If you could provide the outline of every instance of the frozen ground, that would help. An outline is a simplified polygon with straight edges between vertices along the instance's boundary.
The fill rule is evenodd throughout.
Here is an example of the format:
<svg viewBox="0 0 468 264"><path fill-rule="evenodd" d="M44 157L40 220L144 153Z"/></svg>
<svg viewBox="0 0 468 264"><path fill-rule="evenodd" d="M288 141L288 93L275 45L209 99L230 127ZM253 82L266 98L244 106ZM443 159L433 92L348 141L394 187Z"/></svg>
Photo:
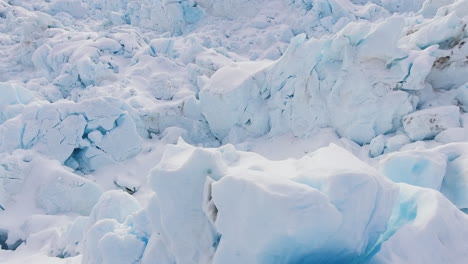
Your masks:
<svg viewBox="0 0 468 264"><path fill-rule="evenodd" d="M121 264L189 264L193 263L238 264L361 263L464 264L468 262L468 154L468 0L61 0L0 0L0 246L0 263Z"/></svg>

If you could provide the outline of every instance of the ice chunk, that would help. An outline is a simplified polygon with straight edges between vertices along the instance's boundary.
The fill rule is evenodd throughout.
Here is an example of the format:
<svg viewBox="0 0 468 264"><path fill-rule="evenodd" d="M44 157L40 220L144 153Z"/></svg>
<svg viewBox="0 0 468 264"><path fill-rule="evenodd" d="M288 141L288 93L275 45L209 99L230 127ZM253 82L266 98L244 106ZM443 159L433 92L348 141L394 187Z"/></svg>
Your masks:
<svg viewBox="0 0 468 264"><path fill-rule="evenodd" d="M381 135L378 136L371 140L370 144L369 155L372 157L376 157L383 153L385 146L386 139L385 136Z"/></svg>
<svg viewBox="0 0 468 264"><path fill-rule="evenodd" d="M387 233L382 236L382 243L380 249L376 255L369 263L375 264L380 263L388 264L393 263L463 263L468 256L466 249L466 244L462 242L468 234L467 222L468 218L464 213L459 210L437 191L401 184L400 189L399 205L395 210L390 220Z"/></svg>
<svg viewBox="0 0 468 264"><path fill-rule="evenodd" d="M62 101L50 104L43 103L29 106L24 110L22 114L0 125L0 151L12 151L19 148L26 149L33 149L51 158L84 171L91 171L102 165L127 159L137 154L141 149L141 138L138 133L135 122L135 115L131 115L131 109L121 101L109 98L101 98L76 103ZM102 134L102 138L99 140L98 132ZM87 137L91 133L91 139Z"/></svg>
<svg viewBox="0 0 468 264"><path fill-rule="evenodd" d="M157 0L153 1L146 1L138 2L130 1L127 6L126 15L129 19L131 24L137 26L145 28L150 28L158 31L162 33L168 31L175 35L180 35L184 32L186 25L195 23L203 17L203 12L198 5L191 1L182 1L178 2L161 0Z"/></svg>
<svg viewBox="0 0 468 264"><path fill-rule="evenodd" d="M414 141L434 138L437 134L449 128L460 127L460 114L458 106L445 106L443 107L438 107L417 111L407 115L403 119L403 126L405 131L410 138L410 139Z"/></svg>
<svg viewBox="0 0 468 264"><path fill-rule="evenodd" d="M48 214L57 214L67 212L74 212L85 215L89 214L94 205L102 192L101 188L98 185L70 172L66 172L63 168L59 170L54 170L52 166L47 168L48 175L47 179L42 179L41 183L38 189L37 202L40 207L45 209ZM59 164L55 164L55 167L60 168ZM33 175L28 177L34 177Z"/></svg>
<svg viewBox="0 0 468 264"><path fill-rule="evenodd" d="M132 196L127 193L120 190L114 190L104 193L95 205L88 219L85 230L85 235L83 243L83 263L89 264L98 263L137 263L141 258L148 239L146 232L141 230L142 220L144 225L149 225L145 215L138 215L141 207L138 201Z"/></svg>
<svg viewBox="0 0 468 264"><path fill-rule="evenodd" d="M255 135L263 135L269 131L267 112L261 107L261 100L258 96L255 88L257 80L254 74L259 71L270 65L271 61L262 61L258 62L238 63L222 68L214 74L207 85L200 93L200 97L201 111L208 121L212 132L220 139L227 137L231 129L236 126L244 127Z"/></svg>
<svg viewBox="0 0 468 264"><path fill-rule="evenodd" d="M120 190L112 190L104 193L99 199L96 203L91 212L88 223L88 228L95 224L97 222L102 219L114 219L121 223L131 214L136 212L142 208L135 198L129 194Z"/></svg>
<svg viewBox="0 0 468 264"><path fill-rule="evenodd" d="M388 139L385 146L385 152L390 152L397 151L402 147L405 145L410 143L410 139L404 134L398 134L394 136L389 138Z"/></svg>
<svg viewBox="0 0 468 264"><path fill-rule="evenodd" d="M364 263L392 258L388 251L406 252L410 246L405 239L406 234L432 238L445 232L450 236L456 236L456 230L447 229L443 232L433 225L434 232L425 225L444 221L437 212L458 215L463 215L447 199L432 190L405 184L396 184L389 181L381 174L345 150L333 145L319 150L296 160L270 161L254 153L239 152L228 146L217 149L196 148L180 142L175 146L168 148L162 161L154 170L151 177L152 187L156 192L147 208L148 216L152 224L153 233L143 255L142 263L148 263L156 259L162 262L175 262L184 258L191 264L196 259L213 259L213 263L281 263L314 262L326 263L347 262ZM462 165L464 160L447 165L464 151L463 145L453 145L428 151L410 151L392 154L382 160L383 172L392 179L403 174L409 177L405 181L432 188L441 188L450 192L460 201L464 201L464 182ZM419 243L419 250L432 254L444 243ZM464 252L465 245L461 243L444 250ZM445 169L453 165L450 178L444 179ZM187 234L197 234L197 243L187 238ZM403 243L405 247L395 246L394 243ZM467 219L459 219L464 223Z"/></svg>
<svg viewBox="0 0 468 264"><path fill-rule="evenodd" d="M38 96L29 90L17 84L0 82L0 90L2 93L0 100L0 125L7 120L12 118L20 114L23 110L25 105L33 101L37 100Z"/></svg>
<svg viewBox="0 0 468 264"><path fill-rule="evenodd" d="M49 214L58 214L71 212L86 215L90 213L92 208L102 193L101 189L97 184L75 174L64 168L59 162L46 159L30 151L17 151L12 155L8 156L0 160L1 167L0 172L0 203L6 210L10 210L15 206L24 206L29 207L34 204Z"/></svg>
<svg viewBox="0 0 468 264"><path fill-rule="evenodd" d="M449 161L447 167L447 171L442 184L441 192L451 201L459 208L468 208L468 154L463 154L453 160Z"/></svg>
<svg viewBox="0 0 468 264"><path fill-rule="evenodd" d="M131 226L120 224L116 219L103 219L95 223L90 230L86 233L84 242L82 264L123 264L138 263L141 258L146 242L134 234Z"/></svg>
<svg viewBox="0 0 468 264"><path fill-rule="evenodd" d="M305 35L297 35L281 58L270 65L256 66L252 63L243 63L223 68L216 72L200 92L200 103L202 111L215 135L226 141L269 133L274 134L292 131L297 136L304 136L321 127L331 126L336 129L340 136L347 137L360 144L369 143L375 136L393 131L399 126L402 116L413 111L413 97L403 90L420 89L425 87L424 81L431 68L432 61L429 55L410 56L404 50L397 48L397 38L390 38L388 32L392 32L392 36L401 34L405 21L395 17L376 24L364 23L350 23L331 39L313 39L305 40ZM242 76L231 82L233 76Z"/></svg>
<svg viewBox="0 0 468 264"><path fill-rule="evenodd" d="M468 83L458 88L458 92L456 98L460 104L461 109L465 112L468 112Z"/></svg>
<svg viewBox="0 0 468 264"><path fill-rule="evenodd" d="M333 206L324 194L315 189L293 182L278 179L272 180L267 176L241 175L228 175L213 186L213 198L218 210L218 217L216 221L216 226L222 237L214 258L213 263L292 263L318 261L324 262L330 259L342 260L343 256L322 255L319 253L333 249L326 241L320 241L322 237L334 237L344 220L338 209ZM308 218L314 220L313 222L303 221ZM241 193L241 196L232 196L237 193Z"/></svg>
<svg viewBox="0 0 468 264"><path fill-rule="evenodd" d="M423 15L426 18L430 18L435 16L439 8L448 5L452 4L456 1L454 0L425 0L421 8L418 13Z"/></svg>
<svg viewBox="0 0 468 264"><path fill-rule="evenodd" d="M466 45L468 39L460 36L459 38L451 39L447 48L448 50L439 50L433 55L437 57L434 63L431 71L426 80L436 89L442 89L446 90L460 87L459 90L460 92L457 97L462 106L465 101L463 93L463 85L468 82L468 77L465 73L466 62L467 60L466 55L468 51L468 45Z"/></svg>
<svg viewBox="0 0 468 264"><path fill-rule="evenodd" d="M386 222L390 215L396 192L387 181L375 171L339 147L331 146L306 156L293 165L298 170L287 175L269 175L257 170L242 170L227 175L213 185L213 200L218 212L215 224L221 235L221 240L214 258L214 263L270 263L274 262L283 263L310 262L330 263L355 261L369 254L368 250L376 243L379 234L385 230ZM359 215L352 209L360 207ZM304 221L304 218L314 219L314 221Z"/></svg>
<svg viewBox="0 0 468 264"><path fill-rule="evenodd" d="M420 151L405 151L403 152L398 152L390 154L380 161L380 167L383 174L394 182L403 182L408 184L440 190L444 178L447 165L447 156L438 152Z"/></svg>
<svg viewBox="0 0 468 264"><path fill-rule="evenodd" d="M460 17L454 13L431 20L428 24L422 27L414 33L407 36L400 41L405 42L412 47L416 47L421 49L425 49L432 45L439 44L442 48L446 48L454 38L457 38L464 29L465 25Z"/></svg>
<svg viewBox="0 0 468 264"><path fill-rule="evenodd" d="M449 129L443 131L436 136L435 139L437 141L445 144L453 142L459 142L468 141L468 132L467 128L447 128Z"/></svg>
<svg viewBox="0 0 468 264"><path fill-rule="evenodd" d="M160 226L163 241L169 251L161 254L174 256L175 262L192 263L206 262L212 257L217 241L217 235L212 225L206 217L202 207L204 186L207 177L217 180L224 174L224 166L219 152L206 149L191 147L185 143L181 143L174 147L169 147L161 162L152 172L150 178L151 187L157 193L157 204L159 208Z"/></svg>
<svg viewBox="0 0 468 264"><path fill-rule="evenodd" d="M88 222L88 217L82 216L78 216L72 223L68 224L64 232L58 240L54 250L54 255L58 257L65 258L76 256L80 254L86 226Z"/></svg>

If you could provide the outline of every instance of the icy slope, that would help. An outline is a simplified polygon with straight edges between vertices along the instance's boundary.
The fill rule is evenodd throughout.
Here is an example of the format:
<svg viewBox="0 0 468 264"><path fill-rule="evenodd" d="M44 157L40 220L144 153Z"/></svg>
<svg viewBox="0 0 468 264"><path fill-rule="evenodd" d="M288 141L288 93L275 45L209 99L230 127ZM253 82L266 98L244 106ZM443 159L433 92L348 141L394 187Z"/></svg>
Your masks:
<svg viewBox="0 0 468 264"><path fill-rule="evenodd" d="M0 0L0 246L0 263L145 263L467 263L468 163L468 0L302 0L183 0L58 0L42 1Z"/></svg>

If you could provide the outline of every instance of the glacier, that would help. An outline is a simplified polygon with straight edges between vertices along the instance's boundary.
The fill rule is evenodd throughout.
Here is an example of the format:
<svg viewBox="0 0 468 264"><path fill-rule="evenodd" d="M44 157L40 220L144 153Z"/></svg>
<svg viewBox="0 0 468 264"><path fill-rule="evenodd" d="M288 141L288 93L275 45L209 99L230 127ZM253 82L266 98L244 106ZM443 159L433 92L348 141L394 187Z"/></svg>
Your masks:
<svg viewBox="0 0 468 264"><path fill-rule="evenodd" d="M366 263L371 264L410 263L465 263L468 258L468 99L468 0L215 0L60 0L40 1L0 0L0 263L123 264L175 263L180 264Z"/></svg>

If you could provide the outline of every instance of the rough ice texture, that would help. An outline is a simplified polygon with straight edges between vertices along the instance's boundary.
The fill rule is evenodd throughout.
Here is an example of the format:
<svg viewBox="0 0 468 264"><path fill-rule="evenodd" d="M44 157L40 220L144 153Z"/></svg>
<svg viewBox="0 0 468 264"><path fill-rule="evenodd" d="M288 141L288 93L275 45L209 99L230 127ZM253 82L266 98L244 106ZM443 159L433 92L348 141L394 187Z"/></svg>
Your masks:
<svg viewBox="0 0 468 264"><path fill-rule="evenodd" d="M467 143L468 115L468 60L468 0L255 0L69 0L35 1L8 0L0 2L0 245L16 252L0 250L0 263L253 263L465 263L467 258L467 229L468 191ZM262 153L267 158L235 148Z"/></svg>
<svg viewBox="0 0 468 264"><path fill-rule="evenodd" d="M202 110L214 134L219 138L243 138L247 135L262 135L269 132L278 133L290 130L297 136L309 135L316 128L329 126L334 127L341 136L347 137L361 144L370 142L377 135L393 131L400 126L401 118L414 110L413 97L403 90L418 90L424 88L424 72L429 73L432 62L423 51L418 61L406 51L396 47L397 36L401 34L404 24L403 19L395 17L376 24L364 23L349 24L334 37L327 39L315 39L305 40L305 35L300 35L294 38L284 55L278 60L270 65L240 64L216 72L200 93L200 99ZM231 76L238 76L246 76L227 83ZM411 75L414 70L417 74ZM219 115L214 115L215 110Z"/></svg>
<svg viewBox="0 0 468 264"><path fill-rule="evenodd" d="M16 207L28 207L32 204L42 209L48 214L58 214L70 212L86 215L90 213L92 208L102 192L101 188L95 183L73 173L68 169L62 166L56 161L50 160L43 157L34 152L18 150L11 155L6 156L0 159L0 204L4 210L14 212Z"/></svg>
<svg viewBox="0 0 468 264"><path fill-rule="evenodd" d="M144 256L157 256L162 262L195 263L212 259L212 263L300 263L309 262L332 263L342 262L351 263L381 263L391 263L395 257L411 253L412 243L423 240L406 239L410 233L419 239L428 239L428 243L419 243L417 252L424 252L438 260L442 259L438 252L442 250L453 259L461 259L466 256L465 245L451 242L452 248L448 249L436 237L442 235L461 241L462 237L458 230L446 227L447 215L454 215L462 233L468 231L462 224L467 222L468 218L443 196L435 191L410 185L392 183L376 170L367 165L345 150L333 145L305 156L298 160L269 161L255 154L235 151L230 145L218 149L201 149L181 143L168 149L163 160L152 173L151 180L157 197L148 204L147 211L154 211L153 233L145 250ZM464 151L462 146L437 149L440 158L429 152L401 154L398 158L412 155L419 158L407 166L390 157L383 163L384 173L392 179L390 167L398 175L404 175L415 185L441 188L446 166L453 166L450 162L446 165L446 155L451 156ZM439 171L430 170L436 166L441 166ZM444 184L452 186L449 182L444 179Z"/></svg>
<svg viewBox="0 0 468 264"><path fill-rule="evenodd" d="M138 225L134 223L131 215L136 213L142 208L135 198L128 194L119 190L120 191L110 191L103 194L94 207L87 222L87 226L84 231L83 250L83 258L82 263L89 264L93 264L104 263L108 264L115 263L121 264L134 263L138 263L142 256L143 251L146 245L147 241L146 235L139 234Z"/></svg>
<svg viewBox="0 0 468 264"><path fill-rule="evenodd" d="M101 98L77 103L62 101L50 104L44 103L27 106L20 115L8 120L0 125L0 152L10 152L16 149L32 149L44 155L57 160L73 168L88 171L94 170L101 165L124 160L136 155L141 150L141 138L137 131L135 122L127 110L125 104L115 99L109 98Z"/></svg>
<svg viewBox="0 0 468 264"><path fill-rule="evenodd" d="M448 106L442 107L428 109L417 111L408 115L403 118L403 124L404 128L410 139L415 140L431 139L441 132L449 128L455 128L460 126L460 112L458 107L454 106Z"/></svg>

